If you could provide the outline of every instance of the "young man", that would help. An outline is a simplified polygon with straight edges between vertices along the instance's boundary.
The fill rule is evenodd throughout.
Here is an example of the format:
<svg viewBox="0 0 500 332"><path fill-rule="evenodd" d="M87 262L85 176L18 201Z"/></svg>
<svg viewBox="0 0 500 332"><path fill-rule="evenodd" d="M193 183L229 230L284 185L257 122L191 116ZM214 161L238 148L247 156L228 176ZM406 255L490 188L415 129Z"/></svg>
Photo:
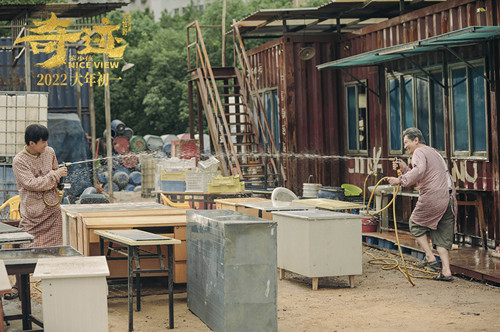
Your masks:
<svg viewBox="0 0 500 332"><path fill-rule="evenodd" d="M409 221L410 231L424 251L426 256L422 265L437 271L437 263L428 241L427 232L429 232L433 245L441 257L441 270L439 275L433 278L437 280L448 281L454 280L450 269L449 252L452 246L454 234L456 230L456 217L457 205L455 189L445 161L438 151L426 145L421 131L416 128L408 128L403 132L404 144L405 149L412 155L412 169L400 162L393 162L394 170L399 166L402 171L401 177L389 177L388 182L392 185L400 184L405 187L416 185L420 190L418 201Z"/></svg>
<svg viewBox="0 0 500 332"><path fill-rule="evenodd" d="M46 145L50 133L44 125L32 124L25 129L25 141L26 145L23 150L16 155L13 161L13 170L20 197L20 213L21 217L20 228L34 236L34 242L23 247L41 247L62 245L62 217L60 207L58 203L59 198L56 188L61 177L67 175L66 167L59 168L54 150Z"/></svg>

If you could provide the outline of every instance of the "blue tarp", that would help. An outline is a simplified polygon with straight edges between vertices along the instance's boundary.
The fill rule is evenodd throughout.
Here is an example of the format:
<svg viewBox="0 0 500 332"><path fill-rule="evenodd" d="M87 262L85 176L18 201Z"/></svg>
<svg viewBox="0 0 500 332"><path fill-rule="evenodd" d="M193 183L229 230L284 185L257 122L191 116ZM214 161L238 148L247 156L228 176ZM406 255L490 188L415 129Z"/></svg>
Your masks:
<svg viewBox="0 0 500 332"><path fill-rule="evenodd" d="M50 132L48 143L55 150L58 162L79 162L91 159L90 147L77 114L73 113L48 113L48 128ZM71 188L65 190L65 194L73 203L85 188L92 186L92 165L90 161L86 163L81 163L68 166L68 177L63 181L71 183Z"/></svg>

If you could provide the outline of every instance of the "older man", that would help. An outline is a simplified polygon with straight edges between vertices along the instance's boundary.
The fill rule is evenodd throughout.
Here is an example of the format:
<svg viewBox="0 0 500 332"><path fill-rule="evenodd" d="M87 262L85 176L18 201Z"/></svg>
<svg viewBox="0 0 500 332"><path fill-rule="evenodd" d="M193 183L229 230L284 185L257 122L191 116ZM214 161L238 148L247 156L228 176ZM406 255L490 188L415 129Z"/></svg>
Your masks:
<svg viewBox="0 0 500 332"><path fill-rule="evenodd" d="M405 187L416 185L420 191L418 201L409 221L410 231L424 251L426 256L422 265L437 271L437 263L428 241L427 233L430 233L431 240L441 259L441 272L433 279L444 281L452 281L453 279L450 267L449 252L452 246L454 234L456 230L456 216L457 206L455 189L445 161L439 152L425 144L424 138L420 130L416 128L408 128L403 132L404 148L412 155L411 168L398 161L393 163L394 170L399 166L402 170L401 178L393 177L388 178L388 182L392 185L400 184Z"/></svg>

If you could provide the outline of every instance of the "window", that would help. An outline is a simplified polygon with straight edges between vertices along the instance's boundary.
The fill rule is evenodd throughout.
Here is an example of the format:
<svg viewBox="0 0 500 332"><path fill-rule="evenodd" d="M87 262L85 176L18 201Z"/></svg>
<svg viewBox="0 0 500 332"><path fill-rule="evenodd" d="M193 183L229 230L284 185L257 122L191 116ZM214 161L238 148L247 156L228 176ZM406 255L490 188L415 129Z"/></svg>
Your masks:
<svg viewBox="0 0 500 332"><path fill-rule="evenodd" d="M279 110L278 112L278 96L277 89L273 89L261 93L261 100L263 105L265 109L266 117L271 132L274 137L274 141L277 148L279 149L280 145L279 143L280 137ZM263 125L265 126L264 123L262 115L261 116L261 120ZM270 135L267 135L268 140Z"/></svg>
<svg viewBox="0 0 500 332"><path fill-rule="evenodd" d="M421 130L427 144L441 151L445 151L444 123L443 108L444 110L443 97L444 90L441 85L437 83L442 81L442 72L431 73L433 79L425 75L416 74L408 75L392 75L388 76L388 96L389 142L391 154L404 154L401 133L407 128L416 127Z"/></svg>
<svg viewBox="0 0 500 332"><path fill-rule="evenodd" d="M485 79L475 71L465 66L451 68L450 73L452 108L451 114L452 118L452 143L453 155L458 156L486 156L487 148L486 96ZM484 65L474 66L479 72L484 73Z"/></svg>
<svg viewBox="0 0 500 332"><path fill-rule="evenodd" d="M347 150L351 153L367 153L367 100L366 87L360 84L346 84L346 109L347 131Z"/></svg>

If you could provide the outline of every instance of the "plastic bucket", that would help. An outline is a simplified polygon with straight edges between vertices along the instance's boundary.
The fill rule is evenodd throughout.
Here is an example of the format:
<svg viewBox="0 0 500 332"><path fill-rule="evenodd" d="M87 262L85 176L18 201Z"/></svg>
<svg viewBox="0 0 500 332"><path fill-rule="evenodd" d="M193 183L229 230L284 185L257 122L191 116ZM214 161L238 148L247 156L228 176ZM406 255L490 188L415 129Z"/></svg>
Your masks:
<svg viewBox="0 0 500 332"><path fill-rule="evenodd" d="M365 213L360 213L361 216L362 214L362 231L363 233L372 232L376 232L378 227L378 222L376 218Z"/></svg>
<svg viewBox="0 0 500 332"><path fill-rule="evenodd" d="M321 185L322 184L312 183L304 183L303 186L303 193L302 197L307 198L317 198L318 196L318 190L320 189Z"/></svg>

